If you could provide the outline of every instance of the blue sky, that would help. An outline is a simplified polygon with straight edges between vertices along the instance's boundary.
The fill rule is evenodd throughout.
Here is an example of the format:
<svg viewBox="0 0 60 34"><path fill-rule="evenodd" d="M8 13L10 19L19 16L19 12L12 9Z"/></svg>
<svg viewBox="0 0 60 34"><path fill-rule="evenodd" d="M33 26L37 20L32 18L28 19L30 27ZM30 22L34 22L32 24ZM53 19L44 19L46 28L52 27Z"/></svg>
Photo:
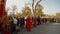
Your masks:
<svg viewBox="0 0 60 34"><path fill-rule="evenodd" d="M44 7L43 12L46 14L48 14L53 15L51 14L55 15L55 13L60 12L60 0L42 0L40 4ZM10 7L11 9L12 5L17 5L18 12L19 11L21 11L25 4L26 3L32 3L32 1L30 0L7 0L6 5L6 7Z"/></svg>

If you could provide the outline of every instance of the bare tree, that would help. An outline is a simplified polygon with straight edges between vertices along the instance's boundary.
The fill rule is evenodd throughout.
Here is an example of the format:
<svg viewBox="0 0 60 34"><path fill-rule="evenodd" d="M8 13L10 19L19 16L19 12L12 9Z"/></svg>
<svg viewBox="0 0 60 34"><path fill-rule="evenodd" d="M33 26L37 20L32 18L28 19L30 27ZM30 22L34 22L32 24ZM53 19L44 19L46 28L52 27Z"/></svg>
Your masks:
<svg viewBox="0 0 60 34"><path fill-rule="evenodd" d="M34 5L35 1L34 3L35 0L32 0L32 9L35 17L35 13L37 5L43 0L39 0L36 4L34 7Z"/></svg>

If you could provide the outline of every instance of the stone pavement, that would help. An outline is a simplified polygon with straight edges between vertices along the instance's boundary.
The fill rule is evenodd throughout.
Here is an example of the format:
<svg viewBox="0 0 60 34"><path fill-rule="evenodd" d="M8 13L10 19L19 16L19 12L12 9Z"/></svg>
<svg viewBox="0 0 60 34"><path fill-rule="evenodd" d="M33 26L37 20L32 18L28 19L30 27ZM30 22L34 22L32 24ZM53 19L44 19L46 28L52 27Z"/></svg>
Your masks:
<svg viewBox="0 0 60 34"><path fill-rule="evenodd" d="M39 25L38 27L38 24L36 28L32 27L31 31L30 32L26 31L26 29L25 28L21 30L20 34L60 34L60 25L56 24L49 24L45 25Z"/></svg>
<svg viewBox="0 0 60 34"><path fill-rule="evenodd" d="M45 24L41 25L37 25L37 27L35 29L32 25L31 31L29 32L25 29L27 28L20 29L22 30L18 33L21 34L60 34L60 23L52 23L48 24L44 25ZM14 34L17 34L15 31ZM1 34L1 33L0 32L0 34Z"/></svg>

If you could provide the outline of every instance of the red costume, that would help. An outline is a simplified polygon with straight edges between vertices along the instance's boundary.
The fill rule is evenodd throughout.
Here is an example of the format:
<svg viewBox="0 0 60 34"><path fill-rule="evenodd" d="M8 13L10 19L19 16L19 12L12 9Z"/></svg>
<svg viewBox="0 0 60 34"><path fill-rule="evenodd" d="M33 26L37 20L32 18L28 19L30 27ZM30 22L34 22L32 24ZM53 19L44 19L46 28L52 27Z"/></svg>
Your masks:
<svg viewBox="0 0 60 34"><path fill-rule="evenodd" d="M2 34L10 34L10 20L6 17L5 19L5 16L3 21L2 28ZM7 32L6 28L7 26L8 30Z"/></svg>
<svg viewBox="0 0 60 34"><path fill-rule="evenodd" d="M36 27L36 21L37 21L36 17L34 17L34 27Z"/></svg>
<svg viewBox="0 0 60 34"><path fill-rule="evenodd" d="M3 31L5 32L1 34L10 34L10 32L8 31Z"/></svg>
<svg viewBox="0 0 60 34"><path fill-rule="evenodd" d="M31 24L30 26L31 18L27 17L26 20L26 27L27 31L30 31L31 29Z"/></svg>

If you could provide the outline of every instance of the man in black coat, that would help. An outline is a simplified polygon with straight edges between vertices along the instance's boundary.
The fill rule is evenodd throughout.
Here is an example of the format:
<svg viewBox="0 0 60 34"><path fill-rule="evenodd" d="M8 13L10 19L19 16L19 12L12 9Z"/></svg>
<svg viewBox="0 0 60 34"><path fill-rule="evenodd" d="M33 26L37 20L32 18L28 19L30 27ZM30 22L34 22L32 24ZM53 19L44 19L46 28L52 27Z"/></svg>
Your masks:
<svg viewBox="0 0 60 34"><path fill-rule="evenodd" d="M25 17L22 17L22 21L24 27L25 24Z"/></svg>
<svg viewBox="0 0 60 34"><path fill-rule="evenodd" d="M40 17L38 17L37 20L38 24L36 25L40 25L41 23Z"/></svg>

